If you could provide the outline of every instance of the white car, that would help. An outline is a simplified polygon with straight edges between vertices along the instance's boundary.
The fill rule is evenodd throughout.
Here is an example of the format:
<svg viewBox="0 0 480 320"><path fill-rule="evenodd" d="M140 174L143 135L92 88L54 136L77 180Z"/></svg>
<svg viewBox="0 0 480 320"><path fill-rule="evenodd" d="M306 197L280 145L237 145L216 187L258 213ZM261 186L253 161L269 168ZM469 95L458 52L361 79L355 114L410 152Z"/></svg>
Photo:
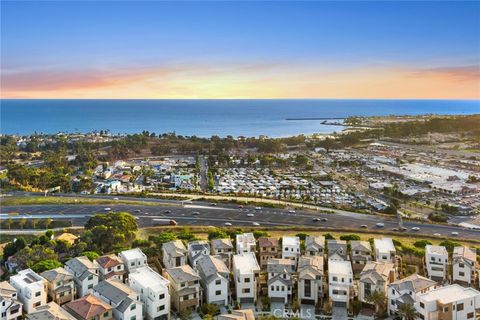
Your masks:
<svg viewBox="0 0 480 320"><path fill-rule="evenodd" d="M113 200L120 200L118 199L120 198L117 197L113 198Z"/></svg>
<svg viewBox="0 0 480 320"><path fill-rule="evenodd" d="M450 235L454 236L458 236L460 234L458 232L454 231L450 233L452 234Z"/></svg>
<svg viewBox="0 0 480 320"><path fill-rule="evenodd" d="M248 217L254 217L254 214L252 213L247 214Z"/></svg>
<svg viewBox="0 0 480 320"><path fill-rule="evenodd" d="M262 210L262 207L255 207L255 210Z"/></svg>
<svg viewBox="0 0 480 320"><path fill-rule="evenodd" d="M376 223L376 226L380 228L383 228L384 227L384 223Z"/></svg>
<svg viewBox="0 0 480 320"><path fill-rule="evenodd" d="M260 226L260 224L256 222L253 222L252 225L255 226Z"/></svg>
<svg viewBox="0 0 480 320"><path fill-rule="evenodd" d="M104 208L104 211L111 211L111 208Z"/></svg>
<svg viewBox="0 0 480 320"><path fill-rule="evenodd" d="M224 223L225 226L232 226L232 224L228 222Z"/></svg>
<svg viewBox="0 0 480 320"><path fill-rule="evenodd" d="M432 235L439 237L442 235L439 233L435 233Z"/></svg>
<svg viewBox="0 0 480 320"><path fill-rule="evenodd" d="M297 212L294 210L288 210L289 213L295 214Z"/></svg>
<svg viewBox="0 0 480 320"><path fill-rule="evenodd" d="M421 229L418 227L412 227L411 230L414 231L418 231Z"/></svg>

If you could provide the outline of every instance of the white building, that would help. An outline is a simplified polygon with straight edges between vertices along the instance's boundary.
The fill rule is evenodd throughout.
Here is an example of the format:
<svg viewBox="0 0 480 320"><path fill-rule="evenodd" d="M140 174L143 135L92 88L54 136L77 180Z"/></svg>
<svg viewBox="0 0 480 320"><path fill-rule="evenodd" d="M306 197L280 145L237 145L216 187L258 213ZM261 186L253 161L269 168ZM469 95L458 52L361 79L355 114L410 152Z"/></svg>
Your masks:
<svg viewBox="0 0 480 320"><path fill-rule="evenodd" d="M47 281L36 273L30 269L20 270L16 275L10 277L10 284L16 289L18 298L23 304L23 308L26 313L31 313L34 309L47 303Z"/></svg>
<svg viewBox="0 0 480 320"><path fill-rule="evenodd" d="M283 236L282 239L282 258L285 259L289 259L293 260L296 264L300 255L300 238L295 236Z"/></svg>
<svg viewBox="0 0 480 320"><path fill-rule="evenodd" d="M423 294L418 294L415 308L419 314L419 319L430 320L444 319L453 320L472 320L476 319L480 305L480 292L470 287L465 288L457 284L447 286L438 288Z"/></svg>
<svg viewBox="0 0 480 320"><path fill-rule="evenodd" d="M407 277L396 281L388 285L387 294L387 307L389 315L394 315L401 304L414 304L417 299L417 295L424 293L437 288L437 282L421 276L417 274L412 275Z"/></svg>
<svg viewBox="0 0 480 320"><path fill-rule="evenodd" d="M236 237L236 253L239 254L250 252L255 252L256 246L256 241L254 236L253 233L244 233L242 234L237 234Z"/></svg>
<svg viewBox="0 0 480 320"><path fill-rule="evenodd" d="M165 320L170 318L170 304L169 285L169 281L154 271L150 267L146 266L145 267L139 268L129 274L128 283L129 286L140 295L140 300L143 304L143 315L146 320Z"/></svg>
<svg viewBox="0 0 480 320"><path fill-rule="evenodd" d="M425 248L425 255L426 271L429 278L439 282L440 283L447 279L448 255L446 248L442 246L426 245Z"/></svg>
<svg viewBox="0 0 480 320"><path fill-rule="evenodd" d="M298 276L298 299L300 303L316 305L320 302L323 296L324 259L323 256L317 256L300 257L297 270Z"/></svg>
<svg viewBox="0 0 480 320"><path fill-rule="evenodd" d="M377 239L377 237L374 241L375 254L375 258L377 262L391 262L395 263L395 259L396 251L395 247L391 238L383 238Z"/></svg>
<svg viewBox="0 0 480 320"><path fill-rule="evenodd" d="M93 288L93 294L109 304L113 309L113 315L116 320L139 320L143 319L143 306L140 300L139 294L133 290L133 289L121 282L112 278L101 282Z"/></svg>
<svg viewBox="0 0 480 320"><path fill-rule="evenodd" d="M100 280L115 279L120 281L124 281L125 270L125 266L123 260L118 257L118 256L114 254L106 255L100 257L96 259L96 261L99 267L99 272Z"/></svg>
<svg viewBox="0 0 480 320"><path fill-rule="evenodd" d="M187 264L187 252L188 252L186 248L181 240L176 240L162 244L162 248L163 264L165 268L172 268L180 266Z"/></svg>
<svg viewBox="0 0 480 320"><path fill-rule="evenodd" d="M459 283L470 284L474 282L477 276L476 271L476 250L469 248L465 246L455 247L454 250L452 260L453 269L452 280Z"/></svg>
<svg viewBox="0 0 480 320"><path fill-rule="evenodd" d="M11 284L6 281L2 281L4 282L0 282L0 320L15 320L22 316L22 303L18 299L17 291Z"/></svg>
<svg viewBox="0 0 480 320"><path fill-rule="evenodd" d="M353 273L351 263L347 261L328 260L328 274L329 280L328 284L329 290L329 296L333 306L336 307L348 307L351 297L352 299L353 279Z"/></svg>
<svg viewBox="0 0 480 320"><path fill-rule="evenodd" d="M254 253L252 252L246 253L233 256L233 270L235 282L236 292L236 297L240 303L253 303L256 301L258 288L258 279L260 271L260 268Z"/></svg>
<svg viewBox="0 0 480 320"><path fill-rule="evenodd" d="M192 241L188 243L188 259L189 263L192 268L196 269L196 267L198 260L204 256L210 255L210 250L211 252L210 246L208 242L203 240L198 240L200 241Z"/></svg>
<svg viewBox="0 0 480 320"><path fill-rule="evenodd" d="M229 278L230 272L223 260L219 257L211 256L205 256L197 262L197 267L201 280L201 284L203 288L206 302L208 303L212 303L226 306L228 304L229 290Z"/></svg>
<svg viewBox="0 0 480 320"><path fill-rule="evenodd" d="M295 270L295 262L290 259L270 259L267 263L267 269L268 279L267 283L268 291L268 296L272 302L278 302L287 303L292 299L293 284L292 275Z"/></svg>
<svg viewBox="0 0 480 320"><path fill-rule="evenodd" d="M376 291L385 294L387 297L387 285L396 280L396 273L394 264L390 262L375 262L369 261L364 267L360 274L360 279L358 284L359 290L358 296L360 301L369 303L366 298L374 292Z"/></svg>
<svg viewBox="0 0 480 320"><path fill-rule="evenodd" d="M324 255L325 245L325 237L323 236L307 236L305 240L305 255L308 256L322 256Z"/></svg>
<svg viewBox="0 0 480 320"><path fill-rule="evenodd" d="M92 292L93 287L98 284L99 280L99 275L98 264L95 262L91 262L85 255L80 257L74 258L67 261L64 268L71 273L72 273L76 287L76 290L78 297L82 297Z"/></svg>
<svg viewBox="0 0 480 320"><path fill-rule="evenodd" d="M130 273L134 272L137 269L142 268L148 265L147 262L147 257L139 248L135 248L133 249L132 249L120 252L119 255L120 258L124 263L126 270Z"/></svg>

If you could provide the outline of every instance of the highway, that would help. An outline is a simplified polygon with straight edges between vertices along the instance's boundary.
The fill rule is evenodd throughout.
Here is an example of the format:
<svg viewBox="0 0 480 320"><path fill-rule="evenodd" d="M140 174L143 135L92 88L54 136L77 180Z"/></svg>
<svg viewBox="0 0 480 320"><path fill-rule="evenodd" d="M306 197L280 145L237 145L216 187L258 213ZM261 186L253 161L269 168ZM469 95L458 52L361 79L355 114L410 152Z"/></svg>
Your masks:
<svg viewBox="0 0 480 320"><path fill-rule="evenodd" d="M67 205L35 205L1 206L0 211L0 219L38 218L71 219L74 226L82 226L92 215L106 212L106 208L116 211L131 212L137 219L141 227L155 226L155 219L172 219L177 221L179 225L201 225L224 226L227 222L234 226L253 226L253 223L258 223L260 228L264 226L278 226L315 227L326 231L340 229L380 230L384 229L391 232L393 228L398 228L398 223L396 219L336 210L336 213L319 213L311 211L302 211L290 212L286 209L276 209L264 208L257 211L252 205L241 208L233 204L219 204L215 206L211 204L203 202L184 203L172 200L142 199L137 200L155 202L155 205L132 205L124 204L92 205L77 204ZM407 233L414 235L424 234L429 235L440 234L440 237L452 237L451 232L459 232L459 238L480 240L480 230L473 230L451 225L438 225L404 220L404 227L408 228ZM378 222L384 223L384 228L375 227ZM421 229L417 231L412 231L413 226ZM368 228L360 228L364 224ZM321 221L324 217L327 221Z"/></svg>

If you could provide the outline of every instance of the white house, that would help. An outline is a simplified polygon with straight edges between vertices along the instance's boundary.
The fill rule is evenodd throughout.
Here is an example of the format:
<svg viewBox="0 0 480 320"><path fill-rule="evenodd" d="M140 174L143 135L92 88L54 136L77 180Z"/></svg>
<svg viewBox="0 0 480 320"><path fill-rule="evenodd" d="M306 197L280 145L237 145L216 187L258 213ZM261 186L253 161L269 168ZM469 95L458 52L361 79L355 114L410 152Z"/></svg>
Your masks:
<svg viewBox="0 0 480 320"><path fill-rule="evenodd" d="M296 264L300 255L300 238L296 236L283 236L282 239L282 258L285 259L289 259L293 260Z"/></svg>
<svg viewBox="0 0 480 320"><path fill-rule="evenodd" d="M323 256L325 248L325 237L323 236L307 236L305 240L305 255L308 256Z"/></svg>
<svg viewBox="0 0 480 320"><path fill-rule="evenodd" d="M396 274L395 265L390 262L375 262L369 261L364 267L360 274L360 279L358 284L359 290L358 296L360 301L369 303L366 298L374 292L381 292L387 296L387 285L396 280Z"/></svg>
<svg viewBox="0 0 480 320"><path fill-rule="evenodd" d="M297 270L298 278L298 299L300 303L313 305L317 305L321 300L323 296L324 259L323 256L317 256L300 257Z"/></svg>
<svg viewBox="0 0 480 320"><path fill-rule="evenodd" d="M93 288L93 294L108 303L113 309L113 315L116 320L139 320L143 319L143 306L140 300L139 294L131 288L123 283L115 279L110 279L101 282Z"/></svg>
<svg viewBox="0 0 480 320"><path fill-rule="evenodd" d="M197 266L198 271L201 278L201 282L205 295L205 299L207 303L212 303L226 306L228 304L229 282L229 276L230 272L223 260L219 257L213 256L204 256L198 261Z"/></svg>
<svg viewBox="0 0 480 320"><path fill-rule="evenodd" d="M351 297L352 299L353 281L353 273L351 263L348 261L328 260L328 277L329 297L334 307L348 307Z"/></svg>
<svg viewBox="0 0 480 320"><path fill-rule="evenodd" d="M11 284L6 281L2 281L4 282L0 282L0 320L15 320L19 318L22 314L22 303L18 299L17 291Z"/></svg>
<svg viewBox="0 0 480 320"><path fill-rule="evenodd" d="M240 303L253 303L257 300L258 283L258 279L260 271L260 268L255 255L253 252L249 252L233 256L233 265L232 267L234 275L236 291L236 297Z"/></svg>
<svg viewBox="0 0 480 320"><path fill-rule="evenodd" d="M377 262L390 262L395 263L395 259L396 251L395 247L391 238L376 238L374 240L375 258Z"/></svg>
<svg viewBox="0 0 480 320"><path fill-rule="evenodd" d="M170 317L170 304L169 285L169 281L154 271L150 267L146 266L145 267L139 268L129 274L128 283L129 286L140 295L140 300L143 305L143 315L146 320L168 320Z"/></svg>
<svg viewBox="0 0 480 320"><path fill-rule="evenodd" d="M415 308L419 314L419 319L430 320L444 319L455 320L472 320L477 319L478 312L476 311L480 309L480 292L470 287L465 288L457 284L453 284L435 289L423 294L418 294Z"/></svg>
<svg viewBox="0 0 480 320"><path fill-rule="evenodd" d="M268 291L268 295L272 302L278 302L287 303L291 300L292 296L293 288L293 284L292 275L295 270L295 262L290 259L270 259L267 263L267 269L268 279L267 283Z"/></svg>
<svg viewBox="0 0 480 320"><path fill-rule="evenodd" d="M124 263L126 270L130 273L134 272L137 269L142 268L148 265L147 262L147 257L139 248L135 248L133 249L132 249L120 252L119 255L120 258Z"/></svg>
<svg viewBox="0 0 480 320"><path fill-rule="evenodd" d="M76 287L76 290L78 297L82 297L92 292L93 287L98 284L99 280L99 276L98 265L96 262L92 262L85 256L81 256L68 260L65 264L65 269L71 273L72 273Z"/></svg>
<svg viewBox="0 0 480 320"><path fill-rule="evenodd" d="M99 267L99 272L100 280L115 279L120 281L124 281L125 270L125 266L123 260L118 257L118 256L114 254L106 255L100 257L96 259L96 261Z"/></svg>
<svg viewBox="0 0 480 320"><path fill-rule="evenodd" d="M192 241L188 243L188 257L189 263L192 268L196 269L196 265L199 259L203 257L203 256L210 255L210 246L208 242L203 240L198 240L200 241Z"/></svg>
<svg viewBox="0 0 480 320"><path fill-rule="evenodd" d="M328 260L341 261L345 261L348 259L347 250L347 242L344 240L337 240L331 239L327 241Z"/></svg>
<svg viewBox="0 0 480 320"><path fill-rule="evenodd" d="M188 252L186 248L181 240L176 240L162 244L162 248L163 264L165 268L172 268L180 266L187 264L187 252Z"/></svg>
<svg viewBox="0 0 480 320"><path fill-rule="evenodd" d="M16 275L10 277L10 283L16 290L18 298L23 304L23 309L26 313L30 313L38 307L47 304L47 281L36 273L30 269L20 270Z"/></svg>
<svg viewBox="0 0 480 320"><path fill-rule="evenodd" d="M476 276L476 250L465 246L455 247L453 252L452 261L453 268L452 280L459 283L468 284L475 282Z"/></svg>
<svg viewBox="0 0 480 320"><path fill-rule="evenodd" d="M250 252L255 252L256 246L256 241L254 236L253 233L244 233L242 234L237 234L236 237L236 253L239 254Z"/></svg>
<svg viewBox="0 0 480 320"><path fill-rule="evenodd" d="M425 247L425 255L426 271L429 278L436 281L440 283L447 279L448 257L448 253L445 247L441 246L427 245Z"/></svg>
<svg viewBox="0 0 480 320"><path fill-rule="evenodd" d="M352 267L355 274L362 271L365 266L368 262L372 261L371 251L371 247L369 241L364 241L354 240L350 242L351 250L351 255Z"/></svg>
<svg viewBox="0 0 480 320"><path fill-rule="evenodd" d="M424 293L437 288L437 282L421 276L414 274L404 278L396 281L388 285L387 294L388 300L387 298L388 312L389 315L394 315L401 304L414 304L417 299L417 295Z"/></svg>

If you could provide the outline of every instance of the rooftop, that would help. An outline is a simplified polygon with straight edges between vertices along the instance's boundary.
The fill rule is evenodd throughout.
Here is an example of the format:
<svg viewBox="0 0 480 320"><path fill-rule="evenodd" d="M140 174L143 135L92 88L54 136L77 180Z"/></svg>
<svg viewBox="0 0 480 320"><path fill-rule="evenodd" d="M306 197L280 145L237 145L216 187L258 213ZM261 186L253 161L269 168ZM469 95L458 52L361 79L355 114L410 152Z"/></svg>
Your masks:
<svg viewBox="0 0 480 320"><path fill-rule="evenodd" d="M423 294L419 295L419 299L426 301L438 301L443 304L447 304L450 303L468 298L480 297L480 292L470 287L465 288L457 284L454 284L442 287L441 287Z"/></svg>
<svg viewBox="0 0 480 320"><path fill-rule="evenodd" d="M64 309L54 302L49 303L38 307L32 312L26 316L26 319L31 320L75 320L76 318L74 317Z"/></svg>
<svg viewBox="0 0 480 320"><path fill-rule="evenodd" d="M300 238L295 236L283 236L282 239L282 245L285 246L300 246Z"/></svg>
<svg viewBox="0 0 480 320"><path fill-rule="evenodd" d="M352 269L351 262L349 261L344 261L328 260L328 269L331 275L333 273L338 274L351 275L353 274Z"/></svg>
<svg viewBox="0 0 480 320"><path fill-rule="evenodd" d="M164 289L168 289L169 284L170 282L159 274L150 268L151 267L145 266L140 268L129 274L129 279L133 280L145 288L149 288L153 289L157 288Z"/></svg>
<svg viewBox="0 0 480 320"><path fill-rule="evenodd" d="M128 260L141 259L146 259L146 255L138 248L133 248L135 249L132 249L120 252L122 253L120 254Z"/></svg>
<svg viewBox="0 0 480 320"><path fill-rule="evenodd" d="M432 245L426 245L425 247L425 251L429 254L436 254L446 256L448 256L448 253L445 247L444 246Z"/></svg>
<svg viewBox="0 0 480 320"><path fill-rule="evenodd" d="M249 274L252 272L258 271L261 269L260 268L255 255L252 251L247 253L239 254L233 256L233 263L235 267L236 265L237 271L241 274Z"/></svg>
<svg viewBox="0 0 480 320"><path fill-rule="evenodd" d="M102 315L106 312L112 310L112 307L102 300L98 298L92 294L89 294L85 296L76 300L70 302L66 304L67 309L74 311L78 315L85 319L91 319Z"/></svg>
<svg viewBox="0 0 480 320"><path fill-rule="evenodd" d="M177 283L187 282L196 280L200 280L200 276L189 266L191 265L182 265L182 266L171 268L166 269L166 271L170 278L171 278Z"/></svg>
<svg viewBox="0 0 480 320"><path fill-rule="evenodd" d="M391 238L382 238L378 239L374 239L374 248L380 252L394 252L396 251L395 247Z"/></svg>

